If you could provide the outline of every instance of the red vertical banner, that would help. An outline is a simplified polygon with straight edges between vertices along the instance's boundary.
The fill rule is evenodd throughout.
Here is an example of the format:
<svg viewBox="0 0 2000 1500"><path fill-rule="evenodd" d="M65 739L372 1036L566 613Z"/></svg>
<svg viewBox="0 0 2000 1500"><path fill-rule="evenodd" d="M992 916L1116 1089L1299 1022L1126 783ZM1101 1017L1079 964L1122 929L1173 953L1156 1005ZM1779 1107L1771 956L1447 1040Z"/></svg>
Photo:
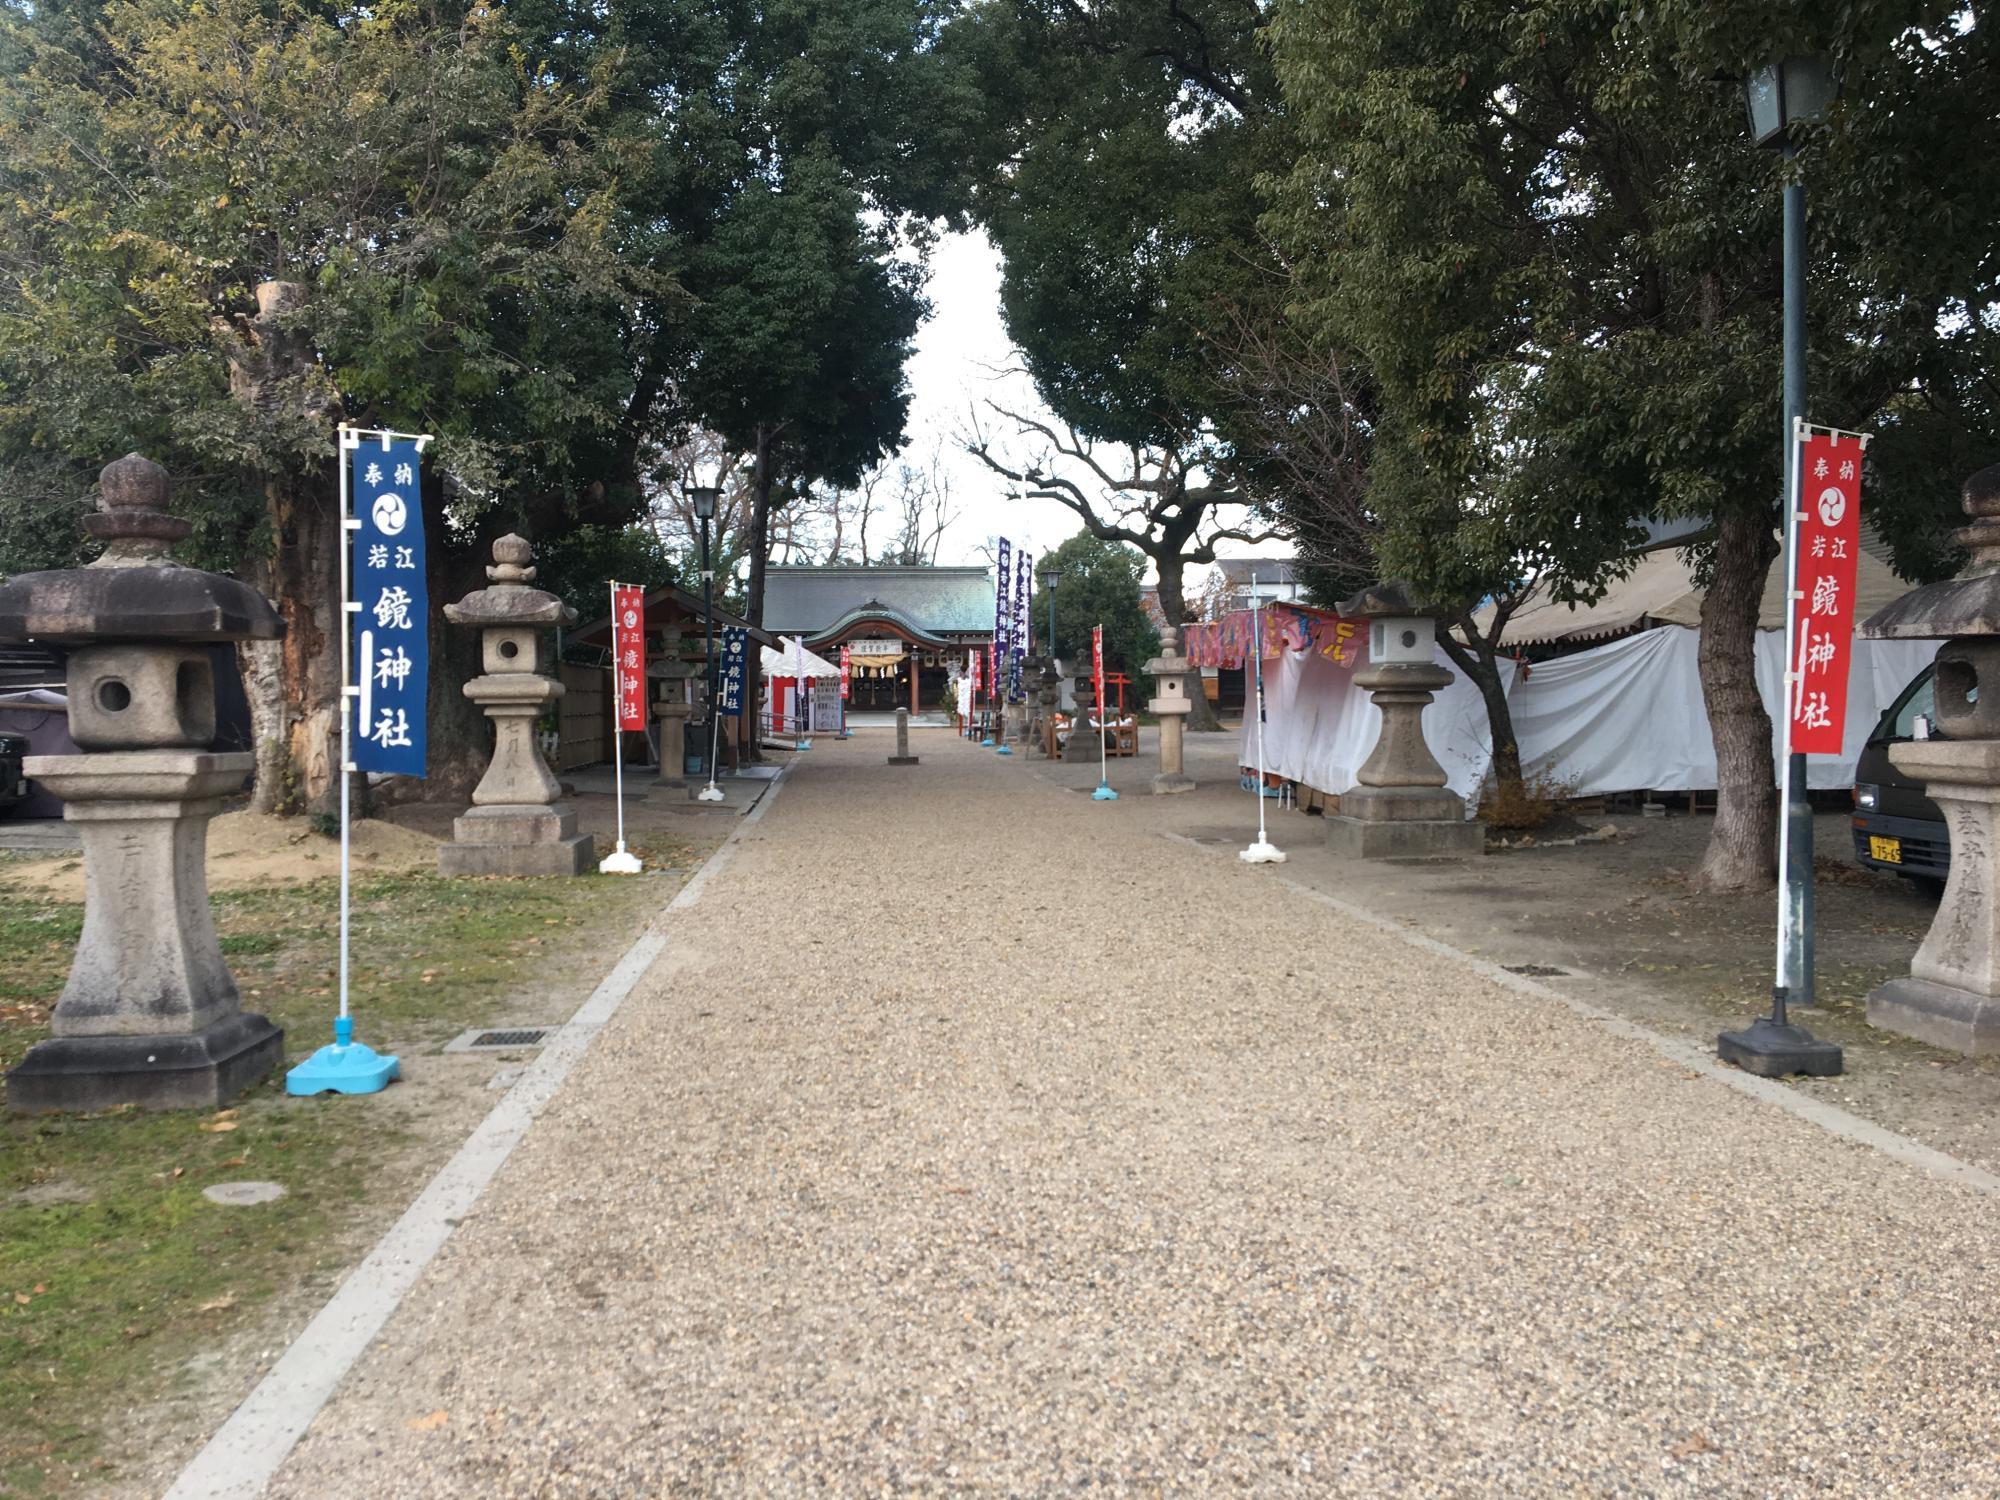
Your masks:
<svg viewBox="0 0 2000 1500"><path fill-rule="evenodd" d="M615 664L618 728L622 731L643 731L646 727L644 637L644 591L641 587L613 585L613 651Z"/></svg>
<svg viewBox="0 0 2000 1500"><path fill-rule="evenodd" d="M970 655L969 669L973 696L977 698L982 689L982 669L984 657L975 649Z"/></svg>
<svg viewBox="0 0 2000 1500"><path fill-rule="evenodd" d="M1103 653L1102 626L1093 627L1093 670L1099 719L1101 723L1109 719L1105 706L1105 679Z"/></svg>
<svg viewBox="0 0 2000 1500"><path fill-rule="evenodd" d="M850 699L851 648L847 645L843 645L840 654L840 696L843 701Z"/></svg>
<svg viewBox="0 0 2000 1500"><path fill-rule="evenodd" d="M1809 431L1801 440L1797 457L1799 481L1791 650L1787 686L1791 748L1794 752L1839 755L1843 747L1852 643L1859 540L1859 506L1864 440L1854 435Z"/></svg>

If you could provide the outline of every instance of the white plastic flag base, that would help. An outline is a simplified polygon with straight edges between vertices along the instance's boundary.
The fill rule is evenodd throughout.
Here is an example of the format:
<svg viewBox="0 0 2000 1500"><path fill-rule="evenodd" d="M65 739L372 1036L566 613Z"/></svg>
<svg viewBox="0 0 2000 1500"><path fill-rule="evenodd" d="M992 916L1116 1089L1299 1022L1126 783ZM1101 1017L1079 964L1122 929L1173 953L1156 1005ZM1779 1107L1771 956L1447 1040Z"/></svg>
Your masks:
<svg viewBox="0 0 2000 1500"><path fill-rule="evenodd" d="M617 845L616 851L598 863L601 874L640 874L643 868L640 860L635 856L627 852L621 839Z"/></svg>
<svg viewBox="0 0 2000 1500"><path fill-rule="evenodd" d="M1286 854L1260 836L1258 840L1239 854L1239 858L1245 863L1284 863L1287 858Z"/></svg>
<svg viewBox="0 0 2000 1500"><path fill-rule="evenodd" d="M726 800L726 794L712 782L707 786L695 794L695 800L712 803Z"/></svg>

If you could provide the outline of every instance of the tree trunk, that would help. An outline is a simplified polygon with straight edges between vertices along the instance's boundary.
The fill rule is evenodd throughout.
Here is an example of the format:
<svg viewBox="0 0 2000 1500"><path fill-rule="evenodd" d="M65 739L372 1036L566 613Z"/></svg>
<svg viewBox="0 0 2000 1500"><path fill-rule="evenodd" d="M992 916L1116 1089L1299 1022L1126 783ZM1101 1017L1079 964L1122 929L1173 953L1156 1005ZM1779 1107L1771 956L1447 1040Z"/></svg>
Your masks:
<svg viewBox="0 0 2000 1500"><path fill-rule="evenodd" d="M1713 574L1700 613L1699 670L1717 763L1718 783L1717 809L1707 848L1696 878L1697 889L1741 892L1770 886L1776 869L1777 793L1772 752L1772 726L1757 689L1754 667L1758 609L1767 571L1778 550L1768 513L1732 512L1719 519Z"/></svg>
<svg viewBox="0 0 2000 1500"><path fill-rule="evenodd" d="M1492 642L1478 636L1467 623L1459 625L1473 641L1469 646L1443 635L1439 636L1449 660L1478 688L1488 720L1492 750L1491 773L1494 785L1494 802L1504 818L1507 809L1526 806L1527 798L1523 769L1506 689L1498 668L1498 656Z"/></svg>
<svg viewBox="0 0 2000 1500"><path fill-rule="evenodd" d="M427 586L430 596L430 674L427 697L428 739L426 774L422 797L439 800L468 800L490 761L494 735L492 721L463 693L464 684L483 673L481 631L448 624L443 615L444 607L487 585L492 542L509 529L498 516L485 519L467 548L449 545L441 475L426 471L423 483L427 552ZM552 662L551 670L559 679L560 671Z"/></svg>
<svg viewBox="0 0 2000 1500"><path fill-rule="evenodd" d="M1158 579L1158 598L1163 617L1178 631L1185 625L1187 614L1183 585L1184 559L1178 555L1154 558ZM1185 719L1184 732L1220 732L1222 726L1203 689L1201 676L1197 671L1190 674L1190 710Z"/></svg>

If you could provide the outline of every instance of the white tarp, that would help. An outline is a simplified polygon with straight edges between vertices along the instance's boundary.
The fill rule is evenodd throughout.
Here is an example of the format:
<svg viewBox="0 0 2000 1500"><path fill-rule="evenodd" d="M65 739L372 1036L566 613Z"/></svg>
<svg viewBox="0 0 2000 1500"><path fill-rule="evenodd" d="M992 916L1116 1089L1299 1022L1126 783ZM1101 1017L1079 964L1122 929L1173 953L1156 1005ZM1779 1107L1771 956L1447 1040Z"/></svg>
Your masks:
<svg viewBox="0 0 2000 1500"><path fill-rule="evenodd" d="M1374 747L1382 719L1367 690L1353 686L1354 667L1343 667L1316 652L1283 653L1265 663L1264 682L1268 716L1264 758L1266 770L1330 793L1343 793L1355 784L1355 775ZM1423 712L1424 736L1447 773L1451 789L1473 802L1490 760L1490 736L1484 704L1476 688L1455 671L1452 681ZM1255 713L1246 709L1240 756L1242 766L1256 765ZM1503 676L1511 683L1513 663L1502 663ZM1450 666L1440 651L1437 662Z"/></svg>
<svg viewBox="0 0 2000 1500"><path fill-rule="evenodd" d="M1664 626L1531 667L1524 676L1508 675L1508 697L1525 770L1550 774L1579 796L1608 792L1712 790L1716 784L1715 758L1699 681L1696 630ZM1335 795L1345 791L1374 743L1380 716L1348 671L1314 654L1288 655L1266 665L1268 767L1280 774ZM1860 749L1886 707L1935 653L1937 642L1854 642L1843 755L1809 757L1809 786L1829 790L1851 786ZM1469 684L1457 679L1424 713L1425 736L1450 777L1451 787L1471 800L1490 763L1490 737L1482 701ZM1757 686L1774 723L1773 764L1778 764L1783 632L1759 631L1756 660ZM1254 765L1254 717L1246 716L1241 763Z"/></svg>

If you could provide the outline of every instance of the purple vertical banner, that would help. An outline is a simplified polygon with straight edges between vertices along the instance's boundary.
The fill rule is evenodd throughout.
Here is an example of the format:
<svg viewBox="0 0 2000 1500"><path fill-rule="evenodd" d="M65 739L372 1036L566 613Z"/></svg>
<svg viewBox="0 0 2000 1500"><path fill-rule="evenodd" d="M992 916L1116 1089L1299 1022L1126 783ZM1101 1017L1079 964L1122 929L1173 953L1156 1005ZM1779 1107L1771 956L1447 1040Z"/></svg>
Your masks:
<svg viewBox="0 0 2000 1500"><path fill-rule="evenodd" d="M1032 556L1023 548L1016 555L1013 601L1014 643L1012 678L1016 696L1025 699L1025 661L1032 632L1029 618L1030 604L1030 580L1032 576Z"/></svg>
<svg viewBox="0 0 2000 1500"><path fill-rule="evenodd" d="M989 691L997 699L1002 694L1004 681L999 668L1010 656L1011 608L1010 585L1012 573L1012 554L1010 540L1003 536L998 539L996 577L994 645L994 681L989 684Z"/></svg>

